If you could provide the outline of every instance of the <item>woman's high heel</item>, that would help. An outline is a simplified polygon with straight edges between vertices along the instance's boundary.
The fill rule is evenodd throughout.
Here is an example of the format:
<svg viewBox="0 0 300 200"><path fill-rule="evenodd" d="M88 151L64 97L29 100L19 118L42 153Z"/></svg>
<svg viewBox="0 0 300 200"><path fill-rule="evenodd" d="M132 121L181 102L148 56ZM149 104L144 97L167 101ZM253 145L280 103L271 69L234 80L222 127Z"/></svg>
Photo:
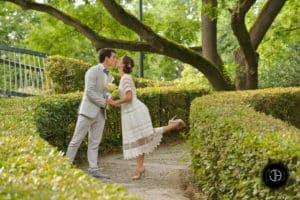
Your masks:
<svg viewBox="0 0 300 200"><path fill-rule="evenodd" d="M168 122L168 124L174 123L174 121L176 117L176 115L172 117Z"/></svg>
<svg viewBox="0 0 300 200"><path fill-rule="evenodd" d="M186 123L181 119L175 119L176 116L174 116L171 120L170 119L168 124L170 125L171 124L175 125L176 129L182 128L186 127Z"/></svg>

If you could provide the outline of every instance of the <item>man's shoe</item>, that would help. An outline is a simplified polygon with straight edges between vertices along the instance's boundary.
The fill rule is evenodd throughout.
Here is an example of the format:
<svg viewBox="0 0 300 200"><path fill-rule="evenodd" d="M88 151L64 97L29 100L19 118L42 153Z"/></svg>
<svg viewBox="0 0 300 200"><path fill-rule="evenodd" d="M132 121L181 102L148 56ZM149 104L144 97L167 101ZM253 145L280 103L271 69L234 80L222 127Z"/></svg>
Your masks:
<svg viewBox="0 0 300 200"><path fill-rule="evenodd" d="M94 177L99 178L111 179L110 178L109 176L104 174L99 171L101 170L96 170L94 171L88 171L88 175L89 174Z"/></svg>

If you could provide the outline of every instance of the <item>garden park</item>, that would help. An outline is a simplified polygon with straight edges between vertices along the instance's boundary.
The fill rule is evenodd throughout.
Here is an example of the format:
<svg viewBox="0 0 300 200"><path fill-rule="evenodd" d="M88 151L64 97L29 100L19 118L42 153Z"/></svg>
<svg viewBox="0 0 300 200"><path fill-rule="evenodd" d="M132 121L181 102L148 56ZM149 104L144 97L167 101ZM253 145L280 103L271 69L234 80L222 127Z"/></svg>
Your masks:
<svg viewBox="0 0 300 200"><path fill-rule="evenodd" d="M246 199L300 199L300 32L298 10L300 2L296 0L232 0L227 1L211 0L194 1L168 0L122 0L118 1L106 0L0 0L0 186L0 199L140 199ZM86 172L87 138L82 142L74 164L66 158L65 153L74 131L77 115L85 84L84 75L87 70L98 63L98 51L107 47L116 49L118 58L127 53L136 63L133 73L138 98L148 106L154 128L168 123L169 118L176 116L187 122L187 128L173 131L165 135L160 146L145 162L147 169L146 177L133 182L125 169L130 167L131 161L122 161L121 113L119 108L108 107L104 133L99 150L100 167L112 174L112 179L108 181L89 176ZM117 70L111 69L114 81L108 88L114 98L118 98L118 86L121 78ZM274 169L280 172L280 179L274 180ZM280 166L283 171L266 167Z"/></svg>

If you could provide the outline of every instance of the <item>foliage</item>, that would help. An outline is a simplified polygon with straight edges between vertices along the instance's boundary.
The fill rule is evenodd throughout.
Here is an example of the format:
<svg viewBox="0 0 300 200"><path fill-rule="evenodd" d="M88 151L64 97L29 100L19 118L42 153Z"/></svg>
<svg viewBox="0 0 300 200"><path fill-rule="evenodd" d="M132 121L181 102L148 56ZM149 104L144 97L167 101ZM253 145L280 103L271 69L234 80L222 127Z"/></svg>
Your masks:
<svg viewBox="0 0 300 200"><path fill-rule="evenodd" d="M25 40L26 48L49 53L51 55L59 55L79 59L89 63L93 63L97 62L97 56L89 41L78 33L72 28L53 18L47 15L38 13L40 23L32 24L29 32ZM154 2L143 2L146 6L144 13L144 19L145 23L149 23L161 31L163 26L163 34L167 35L174 39L187 44L194 43L198 35L195 33L199 32L200 23L191 19L185 21L181 20L186 14L187 6L191 6L195 3L190 2L189 4L184 3L178 4L173 0L168 3L174 5L171 16L161 16L160 21L152 20L169 8L168 4L159 2L159 9L151 5ZM124 27L119 25L103 8L100 3L93 3L77 6L67 1L49 1L52 5L57 7L86 23L96 31L111 38L134 40L139 39L136 34ZM145 54L144 57L145 78L157 80L172 80L177 77L175 68L179 65L176 60L152 54ZM137 15L138 1L134 1L125 3L128 7L133 7L134 11L133 13ZM128 54L138 60L138 54L132 52ZM126 51L118 50L118 55L123 55ZM134 75L138 75L138 67L135 67ZM173 23L169 23L166 19L173 19ZM194 17L195 13L190 10L190 15ZM189 24L189 29L184 28ZM28 13L34 13L29 11ZM181 34L178 34L180 30Z"/></svg>
<svg viewBox="0 0 300 200"><path fill-rule="evenodd" d="M300 95L295 95L294 93L286 92L277 93L275 89L275 93L274 91L265 91L264 93L260 93L253 95L253 98L249 100L249 104L257 111L266 113L267 115L271 115L276 118L278 118L300 129L300 114L299 110L300 106Z"/></svg>
<svg viewBox="0 0 300 200"><path fill-rule="evenodd" d="M298 9L300 5L300 1L296 1L287 1L285 5L280 13L277 17L258 50L259 55L260 53L259 87L263 88L272 87L277 87L300 86L300 70L299 66L300 60L300 56L299 52L300 46L300 35L299 18L297 18Z"/></svg>
<svg viewBox="0 0 300 200"><path fill-rule="evenodd" d="M51 83L47 84L50 85L50 89L51 93L65 93L79 91L83 91L84 85L84 77L85 73L90 66L91 68L91 65L76 59L67 58L60 56L52 56L47 58L46 63L46 72L47 80Z"/></svg>
<svg viewBox="0 0 300 200"><path fill-rule="evenodd" d="M28 32L29 33L32 27L31 25L34 24L39 23L39 19L34 12L26 12L23 10L18 6L9 3L1 2L0 3L0 43L1 45L14 46L22 46L22 45L24 41L28 36Z"/></svg>
<svg viewBox="0 0 300 200"><path fill-rule="evenodd" d="M77 116L77 112L82 95L78 93L72 93L65 95L55 95L46 97L38 104L34 114L35 123L40 136L45 139L51 144L58 147L61 150L65 151L74 131ZM167 123L170 118L177 115L177 117L188 121L190 102L196 97L209 93L208 89L197 86L189 86L187 89L186 85L171 85L173 86L157 87L150 87L138 89L138 98L148 106L152 119L153 127L161 126ZM110 108L108 111L108 118L106 124L102 141L100 147L100 151L107 152L111 150L112 147L121 147L121 129L120 108ZM80 149L80 155L85 155L87 144L87 140L84 141ZM179 132L174 131L173 134L168 134L173 136ZM117 92L112 91L113 95L117 96Z"/></svg>
<svg viewBox="0 0 300 200"><path fill-rule="evenodd" d="M91 63L97 62L96 53L88 40L68 26L45 14L30 12L25 12L11 4L2 2L0 21L0 38L3 43L11 45L21 46L40 51L47 52L52 55L57 54L78 59ZM260 56L259 67L259 87L299 86L299 79L299 41L298 13L299 1L295 0L289 0L285 5L257 50ZM158 34L185 46L200 46L201 42L201 1L192 0L186 1L178 0L156 1L144 0L143 5L143 22L155 30ZM47 2L69 14L78 18L92 28L98 33L109 38L115 38L133 41L137 41L138 37L135 33L122 26L109 15L97 1L75 1L64 0L60 1L53 0ZM230 1L218 0L218 10L211 10L208 6L204 9L208 14L218 18L217 28L218 32L218 51L224 63L225 69L235 78L234 51L239 47L230 27L231 21L229 9L233 6L236 1ZM156 80L172 80L180 77L181 70L175 70L183 64L171 58L147 53L144 58L145 77ZM266 1L257 1L245 18L247 27L251 27L258 16L259 12ZM119 3L134 15L138 16L138 0L123 0ZM19 39L13 40L7 36L15 33ZM138 60L138 54L131 52L130 56ZM133 74L138 75L138 68L136 67ZM119 50L119 55L125 54L124 50ZM12 19L13 15L16 20Z"/></svg>
<svg viewBox="0 0 300 200"><path fill-rule="evenodd" d="M184 68L182 72L181 73L181 77L180 79L176 79L174 82L178 83L195 84L201 85L209 87L209 83L207 79L204 76L204 75L199 72L194 68L188 65L184 65Z"/></svg>
<svg viewBox="0 0 300 200"><path fill-rule="evenodd" d="M181 44L194 46L198 45L199 47L201 41L199 37L200 31L200 24L198 12L199 2L194 0L190 1L166 0L168 1L153 1L147 0L143 2L143 23L149 26L157 32L162 35ZM144 56L144 77L148 79L163 81L168 81L180 78L181 68L182 63L175 59L155 54L147 53ZM129 11L137 16L138 12L138 0L130 2L133 7L134 8ZM135 73L137 76L137 67Z"/></svg>
<svg viewBox="0 0 300 200"><path fill-rule="evenodd" d="M198 186L204 193L212 199L296 199L300 198L299 194L300 166L300 153L299 144L300 140L299 129L272 117L261 112L268 112L276 105L274 110L281 110L299 109L295 112L300 112L299 108L294 104L300 97L300 88L289 88L285 89L261 90L256 91L238 92L216 93L195 99L192 103L190 117L190 129L188 143L192 157L192 166ZM263 169L270 162L281 162L288 167L290 177L288 180L287 185L277 190L271 190L264 185L261 178ZM257 113L253 108L253 105L262 105ZM291 101L292 109L288 102L281 102L288 96L287 101ZM266 103L272 100L273 104ZM275 117L279 116L274 113Z"/></svg>
<svg viewBox="0 0 300 200"><path fill-rule="evenodd" d="M181 44L188 45L199 44L200 42L199 38L200 28L200 20L198 11L199 7L199 1L192 0L190 1L175 0L155 1L147 0L142 2L145 6L144 12L145 14L143 22L148 25L156 31L160 33L168 38L177 42ZM138 1L136 0L134 5L138 5ZM138 13L136 10L134 13Z"/></svg>
<svg viewBox="0 0 300 200"><path fill-rule="evenodd" d="M34 49L47 52L51 55L60 55L81 60L85 62L92 63L98 62L97 53L90 43L86 38L69 26L64 25L62 22L45 14L39 14L39 18L41 19L41 23L37 24L31 31L29 36L26 39L26 44L28 48ZM137 36L133 34L133 32L124 27L120 26L104 9L99 3L94 3L77 5L68 1L65 0L59 1L48 2L52 5L61 9L72 16L80 19L84 23L85 23L97 32L101 33L105 36L130 39L137 39Z"/></svg>
<svg viewBox="0 0 300 200"><path fill-rule="evenodd" d="M0 98L0 157L0 199L93 199L138 199L131 195L128 195L126 188L110 184L105 185L101 183L96 179L89 176L82 171L77 169L71 165L67 158L63 156L63 153L47 143L38 136L33 121L33 114L36 104L43 98L37 97L30 98L16 98L10 99Z"/></svg>
<svg viewBox="0 0 300 200"><path fill-rule="evenodd" d="M46 61L46 80L50 83L46 84L49 85L49 91L53 94L57 94L61 93L65 94L70 92L83 91L84 87L84 75L88 68L92 66L91 64L85 63L77 59L68 58L61 56L49 56ZM136 87L138 88L151 87L172 86L177 82L169 81L157 81L148 79L133 77L134 82ZM114 78L114 86L119 85L120 78L120 74L114 69L110 70ZM196 84L196 82L185 81L189 84L191 83ZM191 70L194 72L196 70Z"/></svg>

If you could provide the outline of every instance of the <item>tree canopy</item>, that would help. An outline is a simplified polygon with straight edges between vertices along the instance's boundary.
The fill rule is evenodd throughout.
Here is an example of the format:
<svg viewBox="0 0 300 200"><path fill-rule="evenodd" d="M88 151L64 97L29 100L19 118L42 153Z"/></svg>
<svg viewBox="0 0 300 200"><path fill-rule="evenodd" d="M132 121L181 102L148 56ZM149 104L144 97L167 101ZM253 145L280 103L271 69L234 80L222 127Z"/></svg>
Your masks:
<svg viewBox="0 0 300 200"><path fill-rule="evenodd" d="M300 2L293 0L289 2L272 0L264 1L260 0L242 1L208 1L204 0L201 2L192 0L188 1L173 0L163 1L143 1L144 13L143 22L139 21L137 17L137 0L124 1L114 1L108 0L94 1L73 1L62 0L62 1L49 0L47 4L38 3L27 0L6 0L27 9L37 10L55 17L54 19L42 14L39 18L43 23L36 23L32 34L27 38L27 43L35 44L40 43L44 49L51 49L55 52L63 45L66 54L77 48L89 49L87 39L91 41L95 49L109 47L131 51L141 51L150 53L147 62L151 65L152 61L160 60L165 66L158 69L166 69L165 72L171 71L170 63L177 62L176 67L181 66L179 61L190 65L202 73L216 90L234 90L233 82L246 83L239 89L256 89L258 84L258 68L264 60L268 49L265 44L260 50L260 43L268 44L270 40L277 42L275 37L278 32L277 28L286 33L276 38L282 40L283 45L287 39L286 49L290 50L291 40L296 41L293 45L296 53L299 46L299 27L297 27L297 12L295 8ZM290 9L289 26L281 21L274 18L281 12L287 16L286 6ZM88 57L92 59L94 53L91 48L89 51L74 51L73 57ZM290 63L297 65L298 54L294 53L291 57ZM214 36L203 41L215 27L216 31ZM5 1L1 0L4 9L13 6ZM44 33L37 30L45 30L49 34L46 38ZM168 59L160 59L158 55L168 56ZM27 14L33 18L37 13ZM235 71L240 72L236 77ZM63 23L69 25L64 27ZM202 45L207 43L212 45ZM236 88L241 87L236 84ZM138 41L140 36L142 40ZM211 42L215 39L215 43Z"/></svg>

